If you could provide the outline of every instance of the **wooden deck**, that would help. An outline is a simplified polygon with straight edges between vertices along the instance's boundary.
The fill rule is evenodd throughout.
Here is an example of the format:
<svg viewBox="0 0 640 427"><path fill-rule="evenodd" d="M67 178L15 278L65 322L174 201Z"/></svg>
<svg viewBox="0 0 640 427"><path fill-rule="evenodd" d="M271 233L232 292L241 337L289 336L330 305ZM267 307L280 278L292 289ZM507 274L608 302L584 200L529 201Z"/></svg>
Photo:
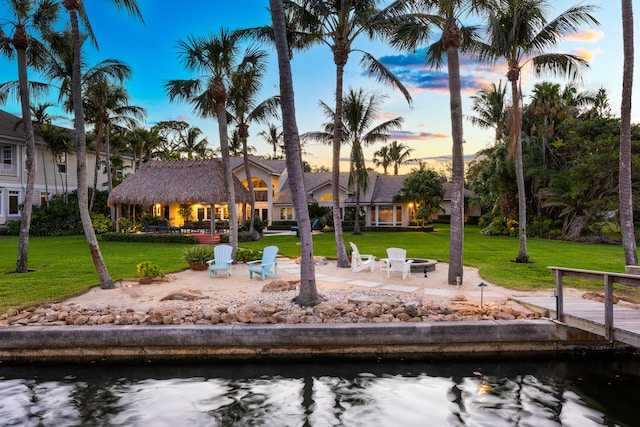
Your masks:
<svg viewBox="0 0 640 427"><path fill-rule="evenodd" d="M605 318L605 303L579 298L570 298L564 297L564 323L569 326L584 330L606 337ZM632 346L640 349L640 310L614 305L613 310L613 319L612 340ZM548 311L550 318L557 319L556 302L556 297L515 297L511 299L539 312Z"/></svg>

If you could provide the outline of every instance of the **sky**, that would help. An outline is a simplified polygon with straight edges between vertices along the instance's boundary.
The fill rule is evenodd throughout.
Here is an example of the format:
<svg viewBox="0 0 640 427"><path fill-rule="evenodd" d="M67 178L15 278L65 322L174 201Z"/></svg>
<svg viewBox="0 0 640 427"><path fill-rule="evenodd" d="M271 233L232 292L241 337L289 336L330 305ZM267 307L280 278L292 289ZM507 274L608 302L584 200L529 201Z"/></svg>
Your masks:
<svg viewBox="0 0 640 427"><path fill-rule="evenodd" d="M212 148L219 146L216 120L198 118L189 104L169 101L163 85L169 80L194 77L186 71L178 56L177 42L191 36L200 36L217 33L221 28L236 29L271 24L267 0L236 0L232 1L192 0L183 3L172 0L138 0L144 24L113 6L110 1L85 1L85 6L99 45L99 50L92 48L86 50L89 65L108 58L120 59L132 67L134 76L125 83L131 103L147 109L145 128L166 120L184 120L202 130ZM402 129L393 133L389 141L394 139L414 149L413 157L428 161L449 161L451 152L451 133L447 74L446 69L434 70L426 68L421 51L410 54L395 50L380 41L371 42L362 37L353 46L373 54L399 76L412 95L414 104L410 107L401 94L364 75L359 63L362 56L355 52L351 54L345 70L344 82L345 90L362 88L385 97L382 106L381 121L400 116L405 120ZM581 55L590 61L590 69L585 71L579 89L595 91L602 87L608 91L613 113L619 116L623 56L620 1L594 0L588 3L598 7L594 14L601 24L597 27L587 28L561 43L555 51ZM291 63L294 83L298 129L302 133L321 130L327 119L318 106L320 101L334 106L335 68L330 50L326 45L319 45L308 51L296 54ZM506 82L506 65L499 63L494 66L480 65L461 57L461 75L463 90L463 115L472 115L470 97L491 83ZM470 161L475 153L491 144L493 131L477 129L466 119L464 125L464 154ZM269 53L269 70L265 78L260 100L278 94L277 60L274 47L262 45ZM304 159L314 166L331 166L331 147L308 143ZM250 127L249 144L255 147L259 155L271 154L272 150L259 134L263 127L255 124ZM17 64L4 58L0 60L0 82L17 79ZM524 70L522 79L525 102L535 83L552 79L548 77L536 78L530 71ZM547 16L553 18L579 2L574 0L554 0ZM636 84L633 101L632 123L640 123L640 88ZM12 100L0 107L19 116L20 106ZM382 142L364 149L368 162ZM347 170L348 146L342 149L342 170ZM635 30L635 46L640 46L640 31ZM0 22L5 23L6 10L0 8ZM636 54L636 76L639 72L640 54ZM71 121L60 121L60 125L71 126ZM54 90L49 100L55 101Z"/></svg>

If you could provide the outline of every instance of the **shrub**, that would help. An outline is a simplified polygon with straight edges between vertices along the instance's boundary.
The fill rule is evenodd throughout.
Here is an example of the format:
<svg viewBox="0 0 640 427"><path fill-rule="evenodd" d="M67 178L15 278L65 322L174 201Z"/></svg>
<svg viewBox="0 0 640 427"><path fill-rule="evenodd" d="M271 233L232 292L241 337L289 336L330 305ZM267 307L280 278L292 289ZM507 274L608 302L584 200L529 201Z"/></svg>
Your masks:
<svg viewBox="0 0 640 427"><path fill-rule="evenodd" d="M102 234L108 232L112 230L112 222L110 218L100 213L90 212L91 219L94 230L97 234Z"/></svg>
<svg viewBox="0 0 640 427"><path fill-rule="evenodd" d="M142 234L109 232L100 235L101 241L126 242L159 243L195 244L196 240L194 236L181 234Z"/></svg>
<svg viewBox="0 0 640 427"><path fill-rule="evenodd" d="M164 272L155 264L149 261L144 261L136 265L137 272L140 278L149 278L164 277Z"/></svg>
<svg viewBox="0 0 640 427"><path fill-rule="evenodd" d="M185 261L189 263L195 262L204 263L214 258L214 250L212 246L202 245L195 245L184 248L183 253L181 258Z"/></svg>
<svg viewBox="0 0 640 427"><path fill-rule="evenodd" d="M223 243L229 243L230 239L230 238L229 234L222 234L220 237L220 242Z"/></svg>
<svg viewBox="0 0 640 427"><path fill-rule="evenodd" d="M237 251L236 258L237 261L251 261L261 259L262 254L260 250L254 249L241 249Z"/></svg>

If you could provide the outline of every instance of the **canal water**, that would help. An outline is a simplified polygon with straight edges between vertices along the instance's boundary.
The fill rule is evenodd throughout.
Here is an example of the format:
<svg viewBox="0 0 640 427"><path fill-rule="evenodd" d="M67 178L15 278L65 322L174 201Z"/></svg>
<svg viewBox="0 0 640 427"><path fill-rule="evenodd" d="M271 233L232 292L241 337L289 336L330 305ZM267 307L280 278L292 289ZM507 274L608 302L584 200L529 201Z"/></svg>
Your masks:
<svg viewBox="0 0 640 427"><path fill-rule="evenodd" d="M60 365L0 366L0 425L5 426L283 426L488 426L492 427L509 426L640 426L640 360L591 358L583 360L568 360L445 362L359 363L354 362L298 363L288 362L180 365Z"/></svg>

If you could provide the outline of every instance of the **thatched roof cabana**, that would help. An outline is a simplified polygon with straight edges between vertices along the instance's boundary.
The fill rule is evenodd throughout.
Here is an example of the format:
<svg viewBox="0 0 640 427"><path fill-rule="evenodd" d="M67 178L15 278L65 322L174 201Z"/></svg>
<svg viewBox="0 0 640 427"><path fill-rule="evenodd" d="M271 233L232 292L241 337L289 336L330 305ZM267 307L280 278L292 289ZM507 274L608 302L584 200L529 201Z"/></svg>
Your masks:
<svg viewBox="0 0 640 427"><path fill-rule="evenodd" d="M110 206L121 204L136 204L148 206L158 203L167 205L172 204L190 203L223 204L227 203L226 190L221 159L200 159L192 160L152 161L142 165L134 174L129 176L119 185L115 187L109 195L108 202ZM233 178L235 189L236 202L249 202L249 192L235 176Z"/></svg>

